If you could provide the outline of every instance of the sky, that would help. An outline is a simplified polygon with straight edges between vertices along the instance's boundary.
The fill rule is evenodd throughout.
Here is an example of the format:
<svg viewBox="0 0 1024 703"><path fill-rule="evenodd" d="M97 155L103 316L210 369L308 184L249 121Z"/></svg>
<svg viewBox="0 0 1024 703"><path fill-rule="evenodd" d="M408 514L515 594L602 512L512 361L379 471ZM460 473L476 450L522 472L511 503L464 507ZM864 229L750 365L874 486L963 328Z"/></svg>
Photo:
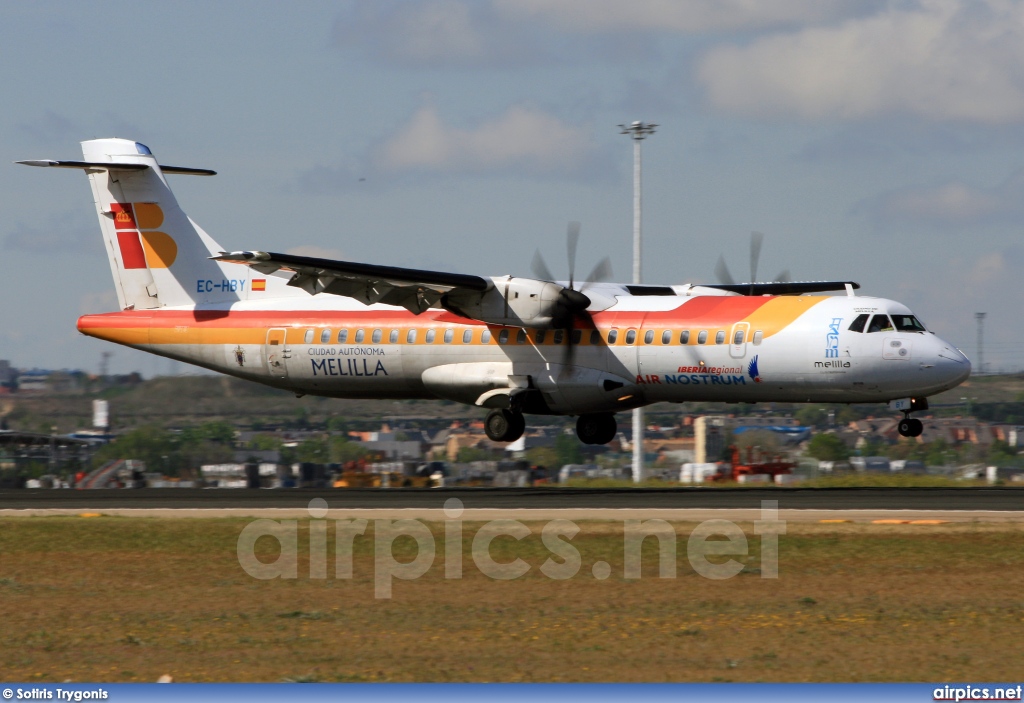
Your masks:
<svg viewBox="0 0 1024 703"><path fill-rule="evenodd" d="M530 260L539 248L555 275L566 276L565 231L569 221L582 222L578 272L609 256L618 281L630 279L632 250L632 144L617 126L637 119L660 125L643 146L644 281L654 283L714 282L715 261L723 254L735 278L748 280L750 232L766 233L757 278L768 281L785 268L795 280L855 279L864 293L905 303L934 331L977 360L975 312L986 312L985 361L990 370L1024 370L1024 329L1018 326L1024 276L1024 3L998 0L359 0L344 2L39 2L0 5L0 205L0 248L6 265L0 284L0 357L18 366L99 370L102 351L112 351L111 372L183 373L185 366L81 336L74 325L81 314L115 310L117 305L86 178L79 172L12 165L20 159L81 159L80 140L116 136L145 142L162 163L215 169L215 178L169 177L183 209L226 248L270 250L483 275L530 275Z"/></svg>

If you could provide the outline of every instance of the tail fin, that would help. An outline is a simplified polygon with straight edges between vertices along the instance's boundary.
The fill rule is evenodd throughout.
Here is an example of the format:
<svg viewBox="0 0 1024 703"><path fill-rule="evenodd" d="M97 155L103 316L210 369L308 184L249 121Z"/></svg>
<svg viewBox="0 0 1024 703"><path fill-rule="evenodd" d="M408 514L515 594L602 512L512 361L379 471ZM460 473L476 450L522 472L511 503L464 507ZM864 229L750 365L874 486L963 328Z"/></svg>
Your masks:
<svg viewBox="0 0 1024 703"><path fill-rule="evenodd" d="M99 139L82 142L85 162L45 161L21 162L31 165L82 168L88 175L121 309L151 309L169 306L187 306L199 303L228 303L242 299L249 286L249 276L244 268L209 260L223 249L181 210L165 179L167 173L214 175L213 171L161 166L145 145L125 139Z"/></svg>

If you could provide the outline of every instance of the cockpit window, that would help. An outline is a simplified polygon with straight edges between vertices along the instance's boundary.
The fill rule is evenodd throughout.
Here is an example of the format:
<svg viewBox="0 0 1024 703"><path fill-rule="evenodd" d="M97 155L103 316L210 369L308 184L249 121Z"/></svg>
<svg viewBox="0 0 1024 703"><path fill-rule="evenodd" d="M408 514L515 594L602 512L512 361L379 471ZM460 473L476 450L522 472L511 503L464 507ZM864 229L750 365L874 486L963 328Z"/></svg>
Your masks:
<svg viewBox="0 0 1024 703"><path fill-rule="evenodd" d="M895 328L899 331L910 332L922 332L926 331L923 325L912 315L905 315L895 314L892 317Z"/></svg>
<svg viewBox="0 0 1024 703"><path fill-rule="evenodd" d="M887 315L875 315L872 319L868 327L867 332L870 333L886 331L892 331L893 327Z"/></svg>
<svg viewBox="0 0 1024 703"><path fill-rule="evenodd" d="M869 317L869 314L861 314L856 317L850 325L848 329L854 332L862 333Z"/></svg>
<svg viewBox="0 0 1024 703"><path fill-rule="evenodd" d="M136 142L136 147L139 154L144 155L152 155L151 150L145 145L141 143Z"/></svg>

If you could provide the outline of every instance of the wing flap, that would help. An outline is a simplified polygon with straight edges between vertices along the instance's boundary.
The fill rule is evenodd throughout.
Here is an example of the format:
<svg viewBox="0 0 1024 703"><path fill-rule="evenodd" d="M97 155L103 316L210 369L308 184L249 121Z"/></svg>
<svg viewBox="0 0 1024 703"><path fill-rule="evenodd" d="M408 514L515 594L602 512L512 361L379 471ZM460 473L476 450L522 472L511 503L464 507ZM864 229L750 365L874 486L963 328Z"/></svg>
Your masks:
<svg viewBox="0 0 1024 703"><path fill-rule="evenodd" d="M266 275L281 271L294 273L287 285L301 288L312 295L324 293L352 298L368 305L378 303L401 306L417 315L438 303L444 294L454 290L484 292L492 286L491 282L478 276L350 262L269 252L243 251L239 252L224 252L211 259L246 265Z"/></svg>

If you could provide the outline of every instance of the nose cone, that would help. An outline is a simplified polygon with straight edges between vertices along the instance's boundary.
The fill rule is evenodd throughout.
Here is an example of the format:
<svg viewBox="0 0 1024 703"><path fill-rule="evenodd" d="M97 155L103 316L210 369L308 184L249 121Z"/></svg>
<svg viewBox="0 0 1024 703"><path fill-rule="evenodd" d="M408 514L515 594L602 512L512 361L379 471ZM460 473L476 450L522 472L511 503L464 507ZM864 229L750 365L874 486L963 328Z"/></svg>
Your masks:
<svg viewBox="0 0 1024 703"><path fill-rule="evenodd" d="M971 363L967 357L954 346L936 337L937 346L935 353L935 370L940 382L947 389L958 386L969 378L972 368Z"/></svg>

